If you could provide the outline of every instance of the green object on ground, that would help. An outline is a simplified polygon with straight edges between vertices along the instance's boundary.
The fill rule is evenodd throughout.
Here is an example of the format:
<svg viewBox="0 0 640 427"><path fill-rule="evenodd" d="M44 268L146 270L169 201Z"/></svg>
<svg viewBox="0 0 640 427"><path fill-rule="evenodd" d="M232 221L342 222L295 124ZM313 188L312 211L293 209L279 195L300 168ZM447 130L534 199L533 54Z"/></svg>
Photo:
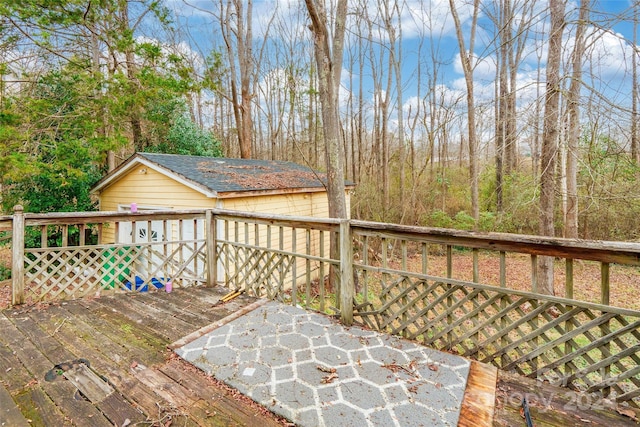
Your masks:
<svg viewBox="0 0 640 427"><path fill-rule="evenodd" d="M120 247L106 248L103 253L103 257L105 258L104 267L105 273L103 277L103 286L112 288L126 281L130 278L131 270L138 251L138 247L126 246Z"/></svg>

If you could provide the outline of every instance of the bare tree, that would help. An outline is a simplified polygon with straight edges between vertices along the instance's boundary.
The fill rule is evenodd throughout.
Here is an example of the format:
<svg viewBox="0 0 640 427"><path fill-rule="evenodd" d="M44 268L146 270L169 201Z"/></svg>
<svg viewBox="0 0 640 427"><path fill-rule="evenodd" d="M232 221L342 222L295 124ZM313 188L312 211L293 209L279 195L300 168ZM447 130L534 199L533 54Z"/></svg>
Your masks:
<svg viewBox="0 0 640 427"><path fill-rule="evenodd" d="M402 58L402 37L401 14L400 7L397 0L391 4L386 0L381 2L383 11L383 20L388 37L389 63L390 66L388 70L389 76L394 75L395 79L397 122L398 153L399 181L399 199L404 202L405 196L406 164L405 133L403 111L403 85L401 68ZM402 210L401 217L404 217L406 208ZM394 14L397 20L394 24ZM402 203L401 206L407 206Z"/></svg>
<svg viewBox="0 0 640 427"><path fill-rule="evenodd" d="M314 43L314 50L318 71L319 91L322 114L322 123L325 146L327 173L327 187L329 216L335 218L348 218L346 203L344 178L345 174L344 155L344 148L340 140L339 95L340 79L342 67L345 30L347 11L347 0L338 0L334 18L333 36L331 36L327 14L324 2L316 0L304 0L310 17ZM339 295L340 272L332 265L329 281ZM331 241L330 252L333 259L340 257L339 244L336 235ZM349 323L352 319L342 318Z"/></svg>
<svg viewBox="0 0 640 427"><path fill-rule="evenodd" d="M633 6L633 46L634 48L632 54L632 86L631 99L632 103L631 124L631 156L633 161L640 166L640 142L638 138L638 113L637 109L638 105L638 52L637 47L638 15L640 3L636 1Z"/></svg>
<svg viewBox="0 0 640 427"><path fill-rule="evenodd" d="M221 16L220 23L228 57L231 77L230 81L231 87L231 98L238 135L240 154L242 158L251 158L253 140L252 89L252 80L255 70L252 45L253 41L252 20L253 0L227 0L226 4L221 2Z"/></svg>
<svg viewBox="0 0 640 427"><path fill-rule="evenodd" d="M578 238L578 202L577 173L579 140L581 136L580 117L580 92L582 85L582 63L585 47L585 28L589 13L589 0L581 0L579 15L576 31L574 48L572 56L572 76L567 98L568 118L569 122L568 131L566 166L567 192L565 215L565 237Z"/></svg>
<svg viewBox="0 0 640 427"><path fill-rule="evenodd" d="M468 132L469 164L471 187L472 217L478 222L479 216L478 163L475 108L474 91L474 82L473 71L475 62L474 57L475 31L476 32L480 0L474 0L473 7L473 13L468 44L468 50L465 46L465 40L462 27L454 1L455 0L449 0L450 7L455 25L460 53L460 58L464 74L467 93L467 120Z"/></svg>
<svg viewBox="0 0 640 427"><path fill-rule="evenodd" d="M546 86L541 157L540 186L540 234L546 236L555 236L554 219L556 181L555 179L558 146L559 122L559 105L561 89L561 80L560 71L562 48L562 40L565 23L564 15L565 5L564 0L549 0L551 25L549 36L549 43L546 73ZM539 292L553 295L553 257L539 257L538 266Z"/></svg>
<svg viewBox="0 0 640 427"><path fill-rule="evenodd" d="M331 37L325 4L316 0L305 0L311 21L311 28L314 39L315 57L318 69L319 88L322 112L323 133L326 146L326 162L328 179L329 215L334 218L347 218L344 178L344 155L340 137L339 100L339 90L342 67L345 26L347 11L347 0L339 0L337 4L333 37Z"/></svg>

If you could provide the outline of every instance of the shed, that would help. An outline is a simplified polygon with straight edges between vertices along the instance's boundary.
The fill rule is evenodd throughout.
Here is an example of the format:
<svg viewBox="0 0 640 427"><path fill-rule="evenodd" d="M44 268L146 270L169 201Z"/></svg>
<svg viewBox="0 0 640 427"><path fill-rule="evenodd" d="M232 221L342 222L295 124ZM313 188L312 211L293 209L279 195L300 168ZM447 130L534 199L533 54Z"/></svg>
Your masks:
<svg viewBox="0 0 640 427"><path fill-rule="evenodd" d="M324 183L326 175L296 163L282 161L202 157L196 156L147 153L136 153L117 168L101 179L92 189L92 193L98 196L101 210L107 211L126 210L133 203L137 203L138 209L183 209L216 208L278 214L320 217L328 217L328 200ZM354 186L347 182L347 200L349 208L349 192Z"/></svg>
<svg viewBox="0 0 640 427"><path fill-rule="evenodd" d="M133 203L138 210L172 210L214 208L252 212L324 218L328 217L328 198L325 185L326 175L296 163L282 161L202 157L196 156L147 153L136 153L117 168L97 182L91 192L98 197L100 211L129 211ZM149 240L162 241L163 225L151 223L151 230L146 230L147 222L136 222L136 233L131 230L132 224L103 230L103 242L143 242ZM182 240L204 235L204 222L200 221L188 230L183 230ZM346 182L347 212L350 205L349 194L354 185Z"/></svg>

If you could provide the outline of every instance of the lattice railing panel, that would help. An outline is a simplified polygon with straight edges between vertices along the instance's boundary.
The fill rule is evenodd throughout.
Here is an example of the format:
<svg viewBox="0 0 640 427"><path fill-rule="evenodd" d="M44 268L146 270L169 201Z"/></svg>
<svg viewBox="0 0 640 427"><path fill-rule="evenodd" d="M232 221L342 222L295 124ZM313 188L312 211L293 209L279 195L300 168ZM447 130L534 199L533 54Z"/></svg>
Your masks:
<svg viewBox="0 0 640 427"><path fill-rule="evenodd" d="M286 283L292 283L295 256L277 251L266 251L262 249L243 245L218 242L219 263L224 270L226 283L235 284L237 289L243 289L252 296L284 300Z"/></svg>
<svg viewBox="0 0 640 427"><path fill-rule="evenodd" d="M206 254L204 241L185 241L168 245L164 243L127 245L89 246L29 249L25 251L25 271L27 300L34 301L75 298L93 294L98 291L119 290L145 291L153 287L158 288L163 287L166 281L172 280L175 286L186 286L196 281L202 281L205 274L204 268Z"/></svg>
<svg viewBox="0 0 640 427"><path fill-rule="evenodd" d="M366 323L381 330L418 340L428 346L453 352L531 377L543 379L581 391L606 395L620 402L626 401L637 406L640 402L640 312L513 291L507 289L389 270L382 273L368 274L379 281L381 289L379 299L356 307L356 314Z"/></svg>

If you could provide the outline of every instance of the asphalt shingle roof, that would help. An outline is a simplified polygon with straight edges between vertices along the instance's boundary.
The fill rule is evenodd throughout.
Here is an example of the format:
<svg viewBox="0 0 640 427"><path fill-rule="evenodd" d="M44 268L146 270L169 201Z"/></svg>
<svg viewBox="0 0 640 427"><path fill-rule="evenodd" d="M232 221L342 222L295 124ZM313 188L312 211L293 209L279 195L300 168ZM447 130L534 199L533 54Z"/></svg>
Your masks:
<svg viewBox="0 0 640 427"><path fill-rule="evenodd" d="M279 161L205 157L182 155L147 153L138 153L137 156L143 158L208 189L219 193L230 192L257 191L312 188L323 188L326 181L326 174L317 172L308 167L291 162Z"/></svg>

